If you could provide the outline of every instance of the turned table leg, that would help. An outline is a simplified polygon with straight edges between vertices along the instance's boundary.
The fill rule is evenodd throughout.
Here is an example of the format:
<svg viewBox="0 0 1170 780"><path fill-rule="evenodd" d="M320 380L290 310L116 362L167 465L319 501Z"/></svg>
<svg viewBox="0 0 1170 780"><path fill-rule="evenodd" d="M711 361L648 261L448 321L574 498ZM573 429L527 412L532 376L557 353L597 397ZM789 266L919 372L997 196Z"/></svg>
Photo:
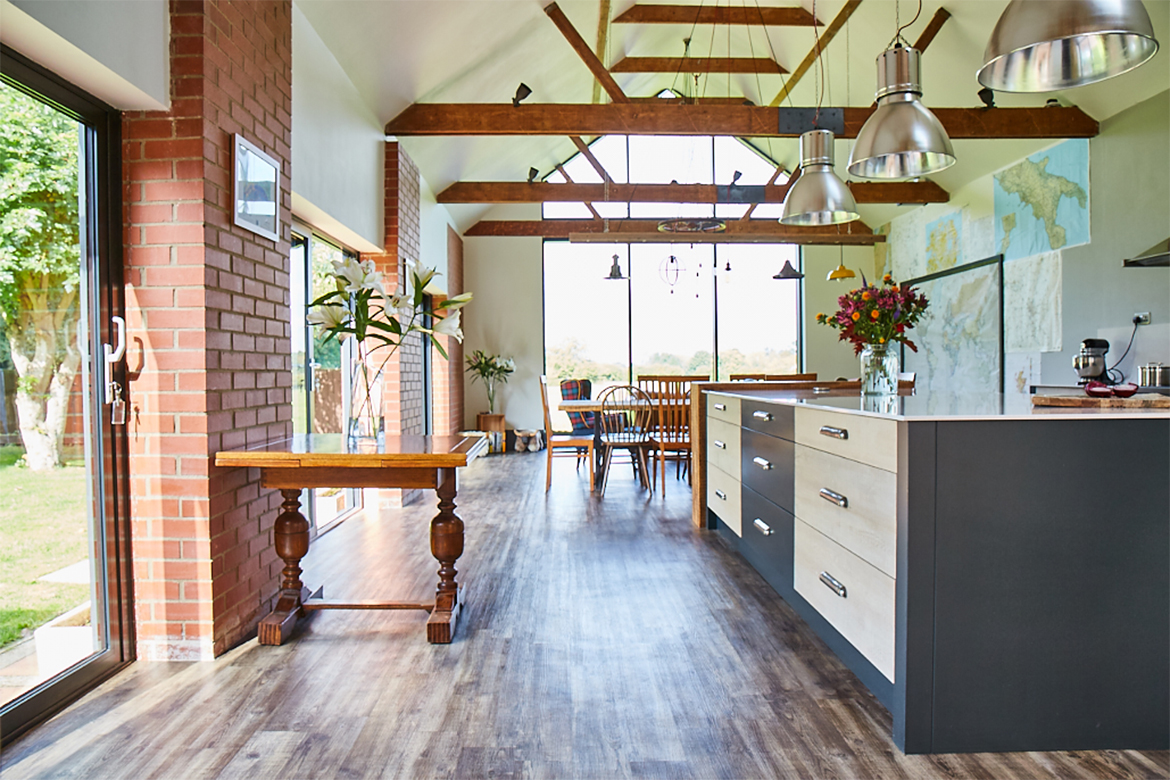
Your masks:
<svg viewBox="0 0 1170 780"><path fill-rule="evenodd" d="M300 489L282 489L282 511L277 517L274 527L274 544L277 554L285 563L282 573L281 592L273 612L260 621L258 629L259 643L263 645L279 645L286 641L299 617L304 616L303 603L310 595L300 579L301 571L300 562L309 550L309 522L300 512Z"/></svg>
<svg viewBox="0 0 1170 780"><path fill-rule="evenodd" d="M459 589L456 579L455 561L462 555L464 544L464 523L455 513L456 469L441 469L437 489L439 514L431 522L431 551L440 564L435 606L427 623L427 640L432 643L450 643L453 637L459 612L461 607Z"/></svg>

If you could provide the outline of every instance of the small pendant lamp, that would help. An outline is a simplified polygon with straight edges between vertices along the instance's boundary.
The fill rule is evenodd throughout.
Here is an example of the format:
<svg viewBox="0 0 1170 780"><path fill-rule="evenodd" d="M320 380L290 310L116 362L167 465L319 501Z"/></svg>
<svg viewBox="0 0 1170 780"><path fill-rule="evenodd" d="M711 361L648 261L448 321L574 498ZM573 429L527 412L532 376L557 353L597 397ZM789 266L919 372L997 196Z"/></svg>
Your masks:
<svg viewBox="0 0 1170 780"><path fill-rule="evenodd" d="M1159 48L1148 13L1140 0L1012 0L999 19L985 50L984 63L977 73L977 79L983 85L997 91L1033 93L1061 90L1093 83L1117 76L1135 68L1152 58Z"/></svg>
<svg viewBox="0 0 1170 780"><path fill-rule="evenodd" d="M781 223L786 225L811 226L848 223L860 218L854 198L850 190L833 170L834 156L833 147L834 135L830 130L817 129L803 133L800 137L800 176L790 188L784 202Z"/></svg>
<svg viewBox="0 0 1170 780"><path fill-rule="evenodd" d="M613 263L608 275L604 279L611 280L625 280L626 278L622 273L619 263L619 255L615 254L613 257Z"/></svg>
<svg viewBox="0 0 1170 780"><path fill-rule="evenodd" d="M862 127L851 154L848 169L852 175L870 179L906 179L938 172L952 166L956 160L951 142L945 130L932 112L921 103L920 54L917 50L899 43L883 52L877 59L878 72L877 107Z"/></svg>
<svg viewBox="0 0 1170 780"><path fill-rule="evenodd" d="M826 279L828 281L839 281L856 277L856 273L844 266L843 259L843 246L840 251L841 255L839 265L829 273Z"/></svg>
<svg viewBox="0 0 1170 780"><path fill-rule="evenodd" d="M784 265L778 274L775 275L771 278L778 280L794 280L801 279L805 276L793 267L790 261L786 260Z"/></svg>

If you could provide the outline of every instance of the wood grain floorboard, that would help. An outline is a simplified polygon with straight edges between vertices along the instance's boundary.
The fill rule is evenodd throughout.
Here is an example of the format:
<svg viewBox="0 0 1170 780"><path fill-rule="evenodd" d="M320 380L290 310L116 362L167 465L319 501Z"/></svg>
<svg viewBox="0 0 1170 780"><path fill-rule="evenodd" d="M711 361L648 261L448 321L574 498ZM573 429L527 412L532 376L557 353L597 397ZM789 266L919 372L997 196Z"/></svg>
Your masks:
<svg viewBox="0 0 1170 780"><path fill-rule="evenodd" d="M690 526L690 493L684 482L670 482L667 499L641 491L624 465L614 471L603 501L589 495L586 476L569 460L555 462L553 490L546 494L541 454L484 458L462 473L457 511L467 524L466 552L457 565L467 602L452 645L428 645L421 612L324 611L299 625L290 644L274 648L245 643L213 662L201 664L136 664L0 753L1 778L151 778L156 780L347 778L811 778L926 780L936 778L1165 778L1170 776L1170 753L1121 751L905 756L891 743L891 716L742 558L716 535ZM316 540L304 563L306 583L333 598L429 599L438 567L429 553L428 530L436 502L429 496L423 504L352 518Z"/></svg>

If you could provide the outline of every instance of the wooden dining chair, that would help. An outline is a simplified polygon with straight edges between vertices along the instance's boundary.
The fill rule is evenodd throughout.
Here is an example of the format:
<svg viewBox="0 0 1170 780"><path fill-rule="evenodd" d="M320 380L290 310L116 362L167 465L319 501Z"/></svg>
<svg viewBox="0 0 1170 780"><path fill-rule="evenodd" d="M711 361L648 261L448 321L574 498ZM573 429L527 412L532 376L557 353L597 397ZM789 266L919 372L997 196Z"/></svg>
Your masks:
<svg viewBox="0 0 1170 780"><path fill-rule="evenodd" d="M602 468L600 494L604 495L615 453L623 449L628 451L638 473L641 484L645 487L651 487L647 469L648 430L651 413L651 403L646 393L634 386L618 385L606 389L600 397L601 412L597 418L600 431L599 439L602 450Z"/></svg>
<svg viewBox="0 0 1170 780"><path fill-rule="evenodd" d="M691 386L693 382L708 381L709 377L700 375L680 376L664 376L640 377L639 381L645 381L655 410L651 423L650 440L651 455L654 459L653 480L661 470L662 476L662 494L664 498L666 489L666 461L670 459L676 462L676 479L685 472L690 482L690 414Z"/></svg>
<svg viewBox="0 0 1170 780"><path fill-rule="evenodd" d="M546 437L547 460L546 469L546 492L551 488L553 457L577 457L579 449L586 451L589 471L590 491L594 489L595 480L594 473L594 434L567 434L554 432L552 425L548 397L547 377L542 374L539 379ZM577 458L577 465L579 469L581 459Z"/></svg>

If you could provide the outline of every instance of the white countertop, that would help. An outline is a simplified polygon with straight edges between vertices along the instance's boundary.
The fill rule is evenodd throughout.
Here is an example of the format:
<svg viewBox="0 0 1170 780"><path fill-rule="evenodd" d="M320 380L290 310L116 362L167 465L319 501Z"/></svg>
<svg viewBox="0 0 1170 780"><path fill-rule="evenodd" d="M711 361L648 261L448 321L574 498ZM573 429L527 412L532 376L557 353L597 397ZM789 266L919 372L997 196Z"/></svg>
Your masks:
<svg viewBox="0 0 1170 780"><path fill-rule="evenodd" d="M746 388L742 390L719 390L711 392L753 400L833 409L860 414L908 421L925 420L951 421L1001 419L1010 420L1069 419L1170 419L1170 408L1099 408L1031 407L1029 396L1022 403L1012 396L1006 397L999 393L919 393L894 397L876 396L863 397L857 394L814 395L808 391L754 390Z"/></svg>

